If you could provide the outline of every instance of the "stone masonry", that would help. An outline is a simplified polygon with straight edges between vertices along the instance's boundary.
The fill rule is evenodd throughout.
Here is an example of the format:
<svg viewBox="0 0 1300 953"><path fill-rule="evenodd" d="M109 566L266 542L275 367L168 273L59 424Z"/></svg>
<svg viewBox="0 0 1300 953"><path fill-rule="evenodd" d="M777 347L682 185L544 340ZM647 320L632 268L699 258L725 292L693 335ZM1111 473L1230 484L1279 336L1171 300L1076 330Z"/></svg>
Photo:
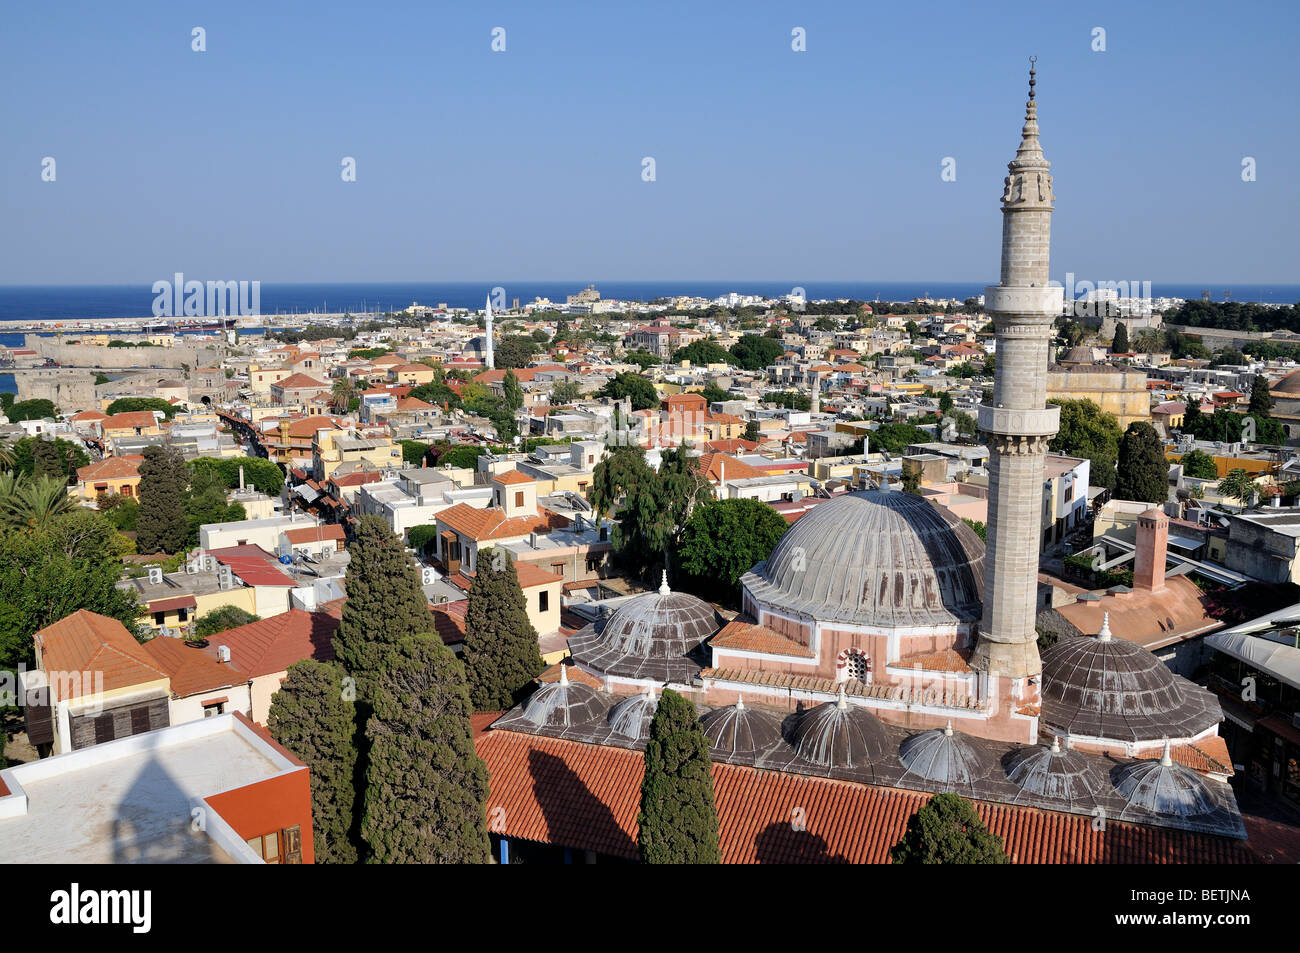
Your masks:
<svg viewBox="0 0 1300 953"><path fill-rule="evenodd" d="M985 290L985 306L995 324L997 365L992 406L979 407L979 428L988 434L991 457L983 613L979 637L970 664L991 680L1005 678L1012 680L1012 696L1031 703L1038 693L1021 680L1034 680L1042 673L1034 626L1036 605L1044 461L1048 440L1058 430L1059 408L1046 406L1048 355L1053 321L1062 311L1063 288L1049 286L1050 226L1053 204L1052 177L1038 140L1035 93L1035 72L1031 65L1028 100L1021 143L1004 182L1000 285ZM986 683L984 691L993 693L993 685Z"/></svg>

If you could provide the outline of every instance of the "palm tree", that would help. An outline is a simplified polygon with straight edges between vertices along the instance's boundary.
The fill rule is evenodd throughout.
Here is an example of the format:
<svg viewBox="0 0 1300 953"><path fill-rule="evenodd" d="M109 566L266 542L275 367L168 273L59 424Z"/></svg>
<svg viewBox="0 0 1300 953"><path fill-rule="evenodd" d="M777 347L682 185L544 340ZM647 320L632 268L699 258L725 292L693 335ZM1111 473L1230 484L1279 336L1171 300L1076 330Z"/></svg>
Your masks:
<svg viewBox="0 0 1300 953"><path fill-rule="evenodd" d="M12 450L9 445L0 442L0 471L7 471L11 470L14 464L14 458Z"/></svg>
<svg viewBox="0 0 1300 953"><path fill-rule="evenodd" d="M1252 503L1256 488L1254 483L1244 469L1233 469L1218 485L1217 490L1221 495L1240 501L1244 509Z"/></svg>
<svg viewBox="0 0 1300 953"><path fill-rule="evenodd" d="M355 396L355 389L351 380L345 376L335 381L331 389L332 403L335 410L340 413L347 413L352 400Z"/></svg>
<svg viewBox="0 0 1300 953"><path fill-rule="evenodd" d="M77 506L68 492L67 485L59 479L44 476L33 479L4 480L8 488L0 486L0 524L19 529L34 529L44 525L54 518L72 511Z"/></svg>

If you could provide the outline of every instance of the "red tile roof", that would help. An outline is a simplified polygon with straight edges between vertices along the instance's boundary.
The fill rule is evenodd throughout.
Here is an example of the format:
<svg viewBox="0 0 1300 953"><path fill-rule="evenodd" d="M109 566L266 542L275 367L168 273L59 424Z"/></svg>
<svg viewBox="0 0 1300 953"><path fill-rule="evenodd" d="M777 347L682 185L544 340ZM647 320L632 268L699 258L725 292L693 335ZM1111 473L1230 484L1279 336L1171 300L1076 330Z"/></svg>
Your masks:
<svg viewBox="0 0 1300 953"><path fill-rule="evenodd" d="M340 541L345 539L344 528L339 524L327 524L316 527L304 527L296 529L285 530L284 535L289 544L296 544L330 540Z"/></svg>
<svg viewBox="0 0 1300 953"><path fill-rule="evenodd" d="M535 516L524 516L507 519L501 509L479 509L463 503L459 503L437 514L437 521L476 541L522 537L531 532L545 533L552 529L561 528L569 524L570 520L548 511L541 511Z"/></svg>
<svg viewBox="0 0 1300 953"><path fill-rule="evenodd" d="M107 417L100 421L101 430L107 431L121 429L148 428L157 426L157 421L152 411L138 411L134 412L123 412Z"/></svg>
<svg viewBox="0 0 1300 953"><path fill-rule="evenodd" d="M214 557L218 562L231 568L232 572L248 586L280 586L291 587L296 586L294 580L277 568L278 563L272 556L253 543L209 550L208 554Z"/></svg>
<svg viewBox="0 0 1300 953"><path fill-rule="evenodd" d="M229 646L232 665L251 678L281 672L296 662L309 658L325 662L334 658L332 638L341 620L327 612L309 612L295 608L259 621L221 632L209 639L209 644L204 651L215 658L218 644Z"/></svg>
<svg viewBox="0 0 1300 953"><path fill-rule="evenodd" d="M492 482L495 482L507 485L536 483L536 481L516 469L511 469L498 474L492 478Z"/></svg>
<svg viewBox="0 0 1300 953"><path fill-rule="evenodd" d="M889 850L903 835L908 819L930 798L928 794L714 762L712 769L723 863L887 863ZM638 856L635 835L645 757L639 751L491 729L475 739L477 751L487 763L490 777L489 815L502 817L505 836L629 858ZM1093 830L1092 818L1018 806L973 802L991 832L1004 838L1007 852L1015 863L1250 863L1253 859L1242 841L1111 821L1104 832ZM801 818L805 829L797 832L790 820Z"/></svg>
<svg viewBox="0 0 1300 953"><path fill-rule="evenodd" d="M40 651L41 667L45 672L80 673L102 673L102 691L112 691L163 679L168 677L120 621L83 609L73 613L35 633L35 642ZM83 695L99 685L84 685ZM56 690L60 681L53 680Z"/></svg>
<svg viewBox="0 0 1300 953"><path fill-rule="evenodd" d="M218 661L196 646L179 639L160 636L145 643L143 647L159 669L167 673L171 680L171 692L178 697L230 687L244 682L247 676Z"/></svg>
<svg viewBox="0 0 1300 953"><path fill-rule="evenodd" d="M285 390L312 388L323 388L328 389L329 384L302 373L296 373L272 386Z"/></svg>
<svg viewBox="0 0 1300 953"><path fill-rule="evenodd" d="M82 482L89 482L97 480L122 479L128 479L138 477L138 461L134 459L125 459L121 457L109 457L102 460L77 469L77 479Z"/></svg>

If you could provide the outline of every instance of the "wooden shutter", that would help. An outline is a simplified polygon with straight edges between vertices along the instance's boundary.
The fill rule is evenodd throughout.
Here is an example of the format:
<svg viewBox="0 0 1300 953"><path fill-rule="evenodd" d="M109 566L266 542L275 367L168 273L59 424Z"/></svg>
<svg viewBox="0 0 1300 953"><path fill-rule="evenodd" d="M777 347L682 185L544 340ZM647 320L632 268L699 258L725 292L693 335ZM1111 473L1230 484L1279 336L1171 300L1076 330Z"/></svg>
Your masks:
<svg viewBox="0 0 1300 953"><path fill-rule="evenodd" d="M302 864L301 828L300 824L284 829L285 843L285 849L284 864Z"/></svg>

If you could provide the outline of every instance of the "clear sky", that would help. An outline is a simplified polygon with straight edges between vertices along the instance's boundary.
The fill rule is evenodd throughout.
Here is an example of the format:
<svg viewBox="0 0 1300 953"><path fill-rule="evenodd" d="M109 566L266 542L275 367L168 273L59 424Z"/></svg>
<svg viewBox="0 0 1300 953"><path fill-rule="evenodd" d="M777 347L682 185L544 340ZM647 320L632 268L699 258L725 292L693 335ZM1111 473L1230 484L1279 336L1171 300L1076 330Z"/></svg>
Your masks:
<svg viewBox="0 0 1300 953"><path fill-rule="evenodd" d="M0 16L0 284L151 282L182 270L189 278L276 281L487 281L577 279L997 280L1002 180L1019 138L1029 54L1037 54L1042 141L1057 181L1052 278L1180 282L1300 282L1300 128L1297 2L1062 3L914 2L463 2L59 2L6 4ZM1257 181L1242 182L1242 158L1255 157ZM342 158L356 159L356 182L341 181ZM206 30L206 52L192 52L192 27ZM943 158L956 159L956 182L941 181ZM493 27L505 28L506 52L491 50ZM806 52L791 50L793 28L806 30ZM1093 27L1105 28L1106 52L1093 52ZM654 157L656 181L641 180L644 156ZM41 181L45 156L55 159L55 182Z"/></svg>

